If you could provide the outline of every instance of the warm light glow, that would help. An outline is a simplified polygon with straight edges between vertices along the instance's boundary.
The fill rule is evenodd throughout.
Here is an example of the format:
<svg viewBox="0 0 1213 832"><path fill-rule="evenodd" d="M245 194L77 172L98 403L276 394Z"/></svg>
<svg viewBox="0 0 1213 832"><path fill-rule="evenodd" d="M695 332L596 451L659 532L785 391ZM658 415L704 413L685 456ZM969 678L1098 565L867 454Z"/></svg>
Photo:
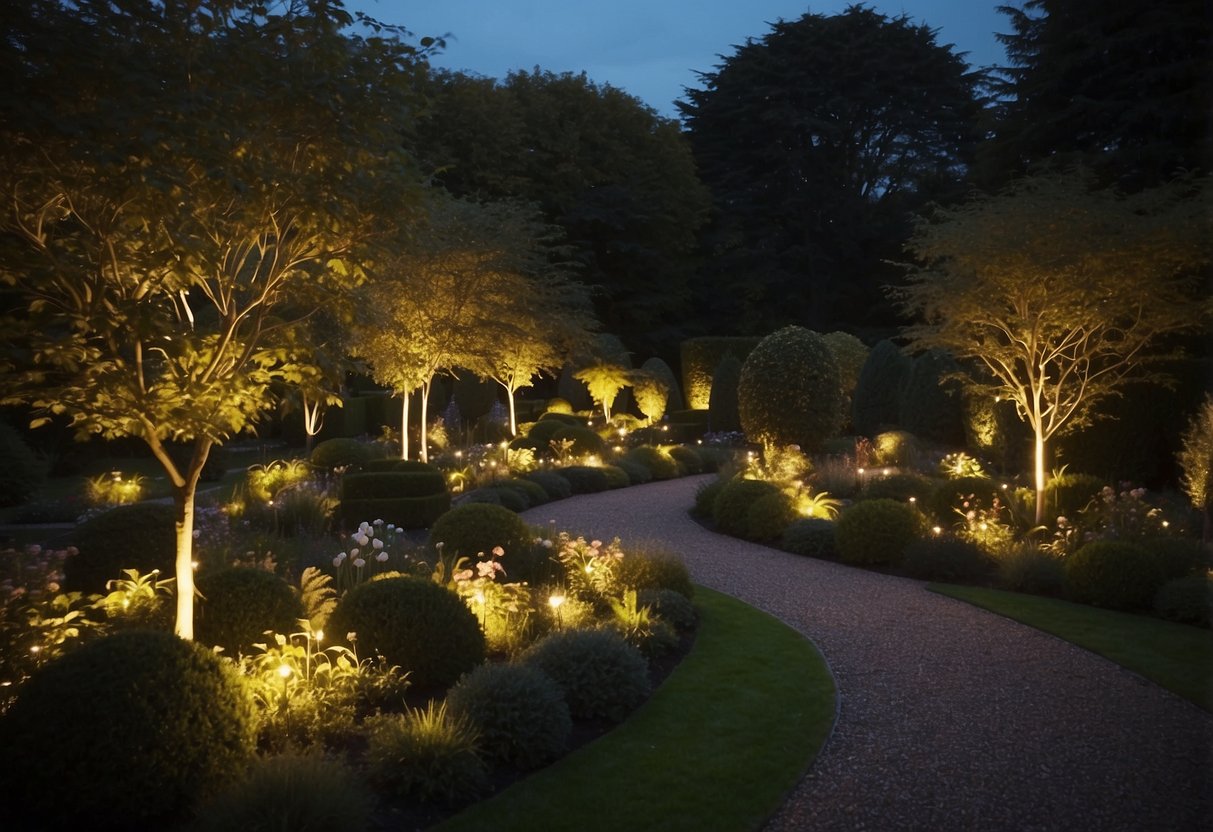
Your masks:
<svg viewBox="0 0 1213 832"><path fill-rule="evenodd" d="M865 473L865 468L861 467L857 469L858 474L862 477Z"/></svg>
<svg viewBox="0 0 1213 832"><path fill-rule="evenodd" d="M279 676L285 679L289 678L292 673L292 668L288 664L284 663L279 666L277 671Z"/></svg>
<svg viewBox="0 0 1213 832"><path fill-rule="evenodd" d="M475 594L475 600L481 604L485 604L486 598L483 592L478 590Z"/></svg>
<svg viewBox="0 0 1213 832"><path fill-rule="evenodd" d="M942 531L941 527L937 525L932 528L932 532L936 535L940 535Z"/></svg>
<svg viewBox="0 0 1213 832"><path fill-rule="evenodd" d="M549 597L548 603L553 609L557 609L566 601L565 596L557 594L554 594Z"/></svg>
<svg viewBox="0 0 1213 832"><path fill-rule="evenodd" d="M887 477L889 476L891 472L889 468L884 468L882 474L883 472L883 476Z"/></svg>
<svg viewBox="0 0 1213 832"><path fill-rule="evenodd" d="M916 502L916 497L912 496L908 498L908 502L911 504L915 504Z"/></svg>
<svg viewBox="0 0 1213 832"><path fill-rule="evenodd" d="M316 630L314 636L315 634L315 640L318 642L322 641L324 637L324 630Z"/></svg>

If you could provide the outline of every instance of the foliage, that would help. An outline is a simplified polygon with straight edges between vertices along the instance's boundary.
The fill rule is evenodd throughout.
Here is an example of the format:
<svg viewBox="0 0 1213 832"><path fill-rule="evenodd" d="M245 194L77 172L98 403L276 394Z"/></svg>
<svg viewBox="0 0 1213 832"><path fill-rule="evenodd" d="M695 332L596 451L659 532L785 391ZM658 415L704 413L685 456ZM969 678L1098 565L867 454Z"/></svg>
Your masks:
<svg viewBox="0 0 1213 832"><path fill-rule="evenodd" d="M841 425L841 384L837 364L821 336L800 327L790 326L769 335L750 353L743 366L738 388L739 413L742 427L749 438L766 446L795 444L808 452L820 447L823 440L837 433Z"/></svg>
<svg viewBox="0 0 1213 832"><path fill-rule="evenodd" d="M607 475L598 467L582 465L572 465L555 469L555 473L559 475L569 483L572 494L579 494L596 493L610 489L610 481Z"/></svg>
<svg viewBox="0 0 1213 832"><path fill-rule="evenodd" d="M905 548L922 536L923 524L921 516L911 506L885 498L855 503L842 513L835 525L835 541L838 554L843 561L855 565L895 566L901 564Z"/></svg>
<svg viewBox="0 0 1213 832"><path fill-rule="evenodd" d="M933 537L913 541L904 550L903 565L907 574L915 578L948 582L973 583L981 580L989 574L993 564L982 547L968 540L946 537Z"/></svg>
<svg viewBox="0 0 1213 832"><path fill-rule="evenodd" d="M714 375L723 360L729 355L733 355L739 362L743 362L763 338L748 336L714 336L686 339L680 345L680 351L683 385L686 395L687 407L694 410L710 409L711 393L714 387Z"/></svg>
<svg viewBox="0 0 1213 832"><path fill-rule="evenodd" d="M311 465L318 469L331 471L336 469L357 466L377 458L376 450L369 444L352 438L333 438L317 443L313 449L309 458Z"/></svg>
<svg viewBox="0 0 1213 832"><path fill-rule="evenodd" d="M860 374L867 360L870 350L860 339L846 332L836 331L824 334L822 338L833 355L839 368L842 389L843 425L850 423L854 393L857 386Z"/></svg>
<svg viewBox="0 0 1213 832"><path fill-rule="evenodd" d="M135 569L124 570L126 577L107 581L107 593L95 602L94 607L103 611L108 624L121 628L171 630L175 579L160 579L157 569L143 576Z"/></svg>
<svg viewBox="0 0 1213 832"><path fill-rule="evenodd" d="M956 534L960 539L978 546L984 552L992 555L1014 544L1016 535L1013 516L1008 505L997 495L990 498L989 505L985 505L983 500L973 495L968 495L962 502L960 507L955 510L961 519L955 524Z"/></svg>
<svg viewBox="0 0 1213 832"><path fill-rule="evenodd" d="M693 515L702 519L714 519L715 500L728 481L717 478L703 483L696 489L694 505L690 511Z"/></svg>
<svg viewBox="0 0 1213 832"><path fill-rule="evenodd" d="M678 553L658 545L636 542L629 550L627 556L617 561L614 566L614 579L618 586L640 590L665 589L675 591L689 599L693 596L694 589L687 566Z"/></svg>
<svg viewBox="0 0 1213 832"><path fill-rule="evenodd" d="M1150 608L1155 594L1168 577L1158 567L1157 561L1142 546L1118 540L1097 540L1082 546L1065 560L1066 587L1070 596L1077 601L1113 609L1137 610Z"/></svg>
<svg viewBox="0 0 1213 832"><path fill-rule="evenodd" d="M638 592L634 589L624 589L620 597L607 596L606 600L612 615L608 625L618 631L628 643L639 649L646 657L653 658L669 652L677 643L677 636L672 626L655 615L651 607L641 604L638 599Z"/></svg>
<svg viewBox="0 0 1213 832"><path fill-rule="evenodd" d="M465 719L477 730L479 747L487 759L528 769L540 766L559 756L565 749L571 729L571 717L559 686L542 671L528 664L482 664L463 676L449 691L446 702L453 716Z"/></svg>
<svg viewBox="0 0 1213 832"><path fill-rule="evenodd" d="M142 500L144 496L145 478L137 474L124 476L120 471L114 471L107 474L100 474L85 480L85 497L91 505L99 507L109 507L134 503Z"/></svg>
<svg viewBox="0 0 1213 832"><path fill-rule="evenodd" d="M600 435L589 427L578 425L562 425L552 435L552 442L558 442L569 443L569 452L575 456L597 455L603 453L605 446L604 442Z"/></svg>
<svg viewBox="0 0 1213 832"><path fill-rule="evenodd" d="M302 570L299 582L299 594L305 617L308 621L311 628L322 631L337 604L337 594L332 585L332 577L312 565Z"/></svg>
<svg viewBox="0 0 1213 832"><path fill-rule="evenodd" d="M819 518L802 518L794 521L784 529L780 542L780 549L799 555L825 559L834 559L837 555L835 541L835 521Z"/></svg>
<svg viewBox="0 0 1213 832"><path fill-rule="evenodd" d="M596 539L587 542L582 536L574 538L566 532L560 532L553 541L556 558L563 568L565 580L570 591L577 597L595 602L615 593L619 586L616 575L620 562L625 559L617 537L608 544Z"/></svg>
<svg viewBox="0 0 1213 832"><path fill-rule="evenodd" d="M742 363L731 353L727 353L716 367L711 378L711 392L708 403L709 423L713 431L740 431L741 426L738 393L742 368Z"/></svg>
<svg viewBox="0 0 1213 832"><path fill-rule="evenodd" d="M114 508L89 519L75 528L71 534L72 543L79 551L67 569L67 585L73 589L96 592L103 589L107 580L119 577L125 568L134 568L143 573L158 569L165 574L172 574L176 544L174 527L175 513L173 506L154 503L140 503Z"/></svg>
<svg viewBox="0 0 1213 832"><path fill-rule="evenodd" d="M354 634L358 645L384 656L388 663L403 668L414 686L427 690L451 684L461 674L484 659L485 643L477 618L456 594L424 578L390 577L361 584L348 592L340 601L330 620L330 630L338 634Z"/></svg>
<svg viewBox="0 0 1213 832"><path fill-rule="evenodd" d="M680 445L676 445L660 449L677 463L680 474L691 475L699 474L704 471L702 458L698 451L691 447Z"/></svg>
<svg viewBox="0 0 1213 832"><path fill-rule="evenodd" d="M524 475L525 479L539 484L545 491L551 500L565 499L572 495L572 489L569 481L557 473L549 471L535 471Z"/></svg>
<svg viewBox="0 0 1213 832"><path fill-rule="evenodd" d="M1205 574L1195 574L1173 579L1160 586L1153 600L1153 610L1161 617L1170 620L1209 628L1213 611L1213 578Z"/></svg>
<svg viewBox="0 0 1213 832"><path fill-rule="evenodd" d="M1058 433L1083 427L1099 414L1099 406L1132 379L1163 379L1151 371L1163 355L1159 342L1169 334L1194 329L1201 324L1199 268L1208 261L1208 188L1200 180L1184 179L1124 198L1111 190L1095 190L1088 174L1026 177L993 196L978 197L920 222L909 247L925 265L911 272L908 285L896 293L905 311L919 321L907 333L916 349L941 349L980 368L966 382L974 394L1010 399L1035 436L1036 523L1044 521L1045 446Z"/></svg>
<svg viewBox="0 0 1213 832"><path fill-rule="evenodd" d="M871 437L896 425L900 416L902 391L913 367L913 361L892 341L882 340L872 348L860 371L853 396L851 420L855 431L861 435Z"/></svg>
<svg viewBox="0 0 1213 832"><path fill-rule="evenodd" d="M640 485L653 481L654 478L652 470L645 465L632 458L622 458L616 460L614 467L623 472L626 476L628 481L627 485Z"/></svg>
<svg viewBox="0 0 1213 832"><path fill-rule="evenodd" d="M980 461L965 452L952 452L944 455L937 466L937 470L939 474L948 478L975 477L983 477L988 476Z"/></svg>
<svg viewBox="0 0 1213 832"><path fill-rule="evenodd" d="M425 709L409 709L404 715L384 715L368 722L367 760L370 780L392 796L425 802L439 802L451 804L480 793L487 785L486 768L476 747L477 733L468 721L449 712L445 701L436 707L432 699Z"/></svg>
<svg viewBox="0 0 1213 832"><path fill-rule="evenodd" d="M962 388L955 376L960 372L960 366L949 355L936 351L928 351L915 357L900 394L898 422L899 426L912 434L934 442L955 445L962 443L964 438Z"/></svg>
<svg viewBox="0 0 1213 832"><path fill-rule="evenodd" d="M256 567L235 566L199 574L196 586L204 599L200 605L196 622L196 636L204 645L222 647L228 655L247 654L253 644L264 640L266 631L290 632L304 611L300 600L290 584L275 574Z"/></svg>
<svg viewBox="0 0 1213 832"><path fill-rule="evenodd" d="M1062 596L1065 588L1065 561L1048 550L1043 550L1025 541L996 554L998 584L1009 591L1055 596Z"/></svg>
<svg viewBox="0 0 1213 832"><path fill-rule="evenodd" d="M1194 415L1183 437L1183 447L1178 456L1178 462L1182 471L1182 484L1193 505L1202 511L1205 519L1204 537L1207 542L1213 529L1210 514L1213 509L1213 396L1206 396L1198 413Z"/></svg>
<svg viewBox="0 0 1213 832"><path fill-rule="evenodd" d="M787 527L799 517L793 499L783 491L777 491L760 497L749 506L746 517L746 538L754 541L767 542L780 538Z"/></svg>
<svg viewBox="0 0 1213 832"><path fill-rule="evenodd" d="M102 829L163 828L182 817L195 801L230 780L250 758L253 748L251 702L233 674L213 654L170 633L128 630L88 644L43 667L24 685L18 698L0 724L0 785L11 816L33 822L33 828L67 828L87 825ZM31 770L40 772L35 779L20 774ZM133 781L142 786L136 792L129 788Z"/></svg>
<svg viewBox="0 0 1213 832"><path fill-rule="evenodd" d="M306 481L311 475L311 469L306 461L298 459L277 460L266 465L253 465L247 471L245 477L245 493L249 499L265 503L275 498L282 490ZM329 468L338 466L326 464L322 467Z"/></svg>
<svg viewBox="0 0 1213 832"><path fill-rule="evenodd" d="M483 504L465 504L456 507L438 519L430 529L429 543L431 547L440 542L445 544L444 550L447 554L474 557L500 547L504 550L506 574L514 581L531 580L542 568L541 557L532 552L534 535L528 525L513 512L499 505Z"/></svg>
<svg viewBox="0 0 1213 832"><path fill-rule="evenodd" d="M624 455L623 459L643 465L651 472L653 479L658 480L674 479L680 475L678 463L666 448L649 446L638 446L628 449Z"/></svg>
<svg viewBox="0 0 1213 832"><path fill-rule="evenodd" d="M549 501L549 495L540 484L529 479L522 479L506 477L494 480L494 487L512 490L522 494L525 498L529 507L539 506Z"/></svg>
<svg viewBox="0 0 1213 832"><path fill-rule="evenodd" d="M991 461L1000 470L1015 469L1021 465L1025 449L1030 442L1030 435L1024 423L1019 420L1014 403L1000 398L992 399L983 394L965 390L963 397L965 444L968 449Z"/></svg>
<svg viewBox="0 0 1213 832"><path fill-rule="evenodd" d="M647 697L650 687L647 663L637 649L629 644L618 634L608 630L566 630L550 634L529 648L519 659L521 663L536 667L548 676L559 686L572 718L582 720L600 720L610 723L620 722Z"/></svg>
<svg viewBox="0 0 1213 832"><path fill-rule="evenodd" d="M1102 478L1087 474L1066 472L1063 470L1052 475L1046 488L1046 508L1050 516L1075 516L1086 508L1095 500L1103 500L1105 483Z"/></svg>
<svg viewBox="0 0 1213 832"><path fill-rule="evenodd" d="M698 620L698 615L695 606L689 598L681 592L672 589L651 588L637 590L637 604L648 608L662 621L681 632L688 632L694 629Z"/></svg>
<svg viewBox="0 0 1213 832"><path fill-rule="evenodd" d="M573 374L575 378L585 383L592 398L601 407L606 421L611 422L611 409L617 396L622 389L632 383L632 375L629 369L619 364L600 362L580 369Z"/></svg>
<svg viewBox="0 0 1213 832"><path fill-rule="evenodd" d="M650 424L661 420L667 409L667 404L670 394L670 389L665 379L644 369L631 371L630 381L638 408Z"/></svg>
<svg viewBox="0 0 1213 832"><path fill-rule="evenodd" d="M375 796L347 765L334 759L314 754L305 755L289 753L258 759L240 782L226 789L199 809L197 817L188 828L190 832L275 832L284 828L301 830L319 828L335 832L361 832L370 826Z"/></svg>
<svg viewBox="0 0 1213 832"><path fill-rule="evenodd" d="M664 384L666 389L666 401L665 412L685 409L685 401L676 376L674 372L666 362L660 358L652 357L642 363L640 369Z"/></svg>
<svg viewBox="0 0 1213 832"><path fill-rule="evenodd" d="M977 89L982 73L971 72L953 46L936 42L936 30L903 16L889 17L869 7L853 5L834 15L807 13L797 19L772 22L769 32L736 46L713 71L700 74L700 89L690 89L680 108L703 180L711 190L717 212L704 244L712 256L701 284L711 304L709 325L761 332L790 319L821 330L843 321L888 325L894 318L881 302L880 288L891 276L887 261L897 257L906 232L905 214L918 206L956 194L979 136Z"/></svg>
<svg viewBox="0 0 1213 832"><path fill-rule="evenodd" d="M45 470L21 434L5 422L0 421L0 506L8 506L19 505L28 501L36 494L45 477Z"/></svg>
<svg viewBox="0 0 1213 832"><path fill-rule="evenodd" d="M917 436L907 431L899 430L890 430L874 435L872 443L871 464L875 466L914 466L921 449L921 444Z"/></svg>
<svg viewBox="0 0 1213 832"><path fill-rule="evenodd" d="M902 501L923 501L931 492L935 484L933 480L916 473L895 473L888 476L874 476L865 481L862 492L862 499L886 498Z"/></svg>
<svg viewBox="0 0 1213 832"><path fill-rule="evenodd" d="M762 497L780 493L778 486L765 481L736 478L726 483L720 490L713 504L713 518L720 531L733 536L744 537L749 533L748 514L750 507Z"/></svg>
<svg viewBox="0 0 1213 832"><path fill-rule="evenodd" d="M931 492L922 502L921 508L931 519L941 524L950 525L954 523L958 512L963 513L964 503L970 499L987 506L1001 491L994 481L986 477L965 477L956 479L950 479L937 482Z"/></svg>

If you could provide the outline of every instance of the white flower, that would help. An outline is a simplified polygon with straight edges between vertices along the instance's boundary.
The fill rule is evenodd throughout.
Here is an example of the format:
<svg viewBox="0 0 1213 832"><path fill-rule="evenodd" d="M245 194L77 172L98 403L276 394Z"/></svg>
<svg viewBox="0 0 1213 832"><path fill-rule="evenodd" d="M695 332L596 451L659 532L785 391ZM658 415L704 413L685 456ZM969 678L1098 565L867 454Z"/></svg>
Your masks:
<svg viewBox="0 0 1213 832"><path fill-rule="evenodd" d="M440 554L445 544L442 541L438 541L440 542L435 543L435 547Z"/></svg>
<svg viewBox="0 0 1213 832"><path fill-rule="evenodd" d="M361 558L357 558L353 560L354 567L361 569L365 566L365 560Z"/></svg>
<svg viewBox="0 0 1213 832"><path fill-rule="evenodd" d="M359 548L352 548L349 552L349 558L357 558L360 552Z"/></svg>
<svg viewBox="0 0 1213 832"><path fill-rule="evenodd" d="M383 549L384 545L383 541L379 539L373 539L372 544L374 549L379 550Z"/></svg>
<svg viewBox="0 0 1213 832"><path fill-rule="evenodd" d="M553 541L549 539L543 539L542 542L543 547L550 549L553 547Z"/></svg>
<svg viewBox="0 0 1213 832"><path fill-rule="evenodd" d="M367 534L361 534L355 535L354 540L362 546L367 546L371 538L366 535Z"/></svg>
<svg viewBox="0 0 1213 832"><path fill-rule="evenodd" d="M344 560L348 555L344 552L339 552L335 557L335 562L339 563L339 562Z"/></svg>
<svg viewBox="0 0 1213 832"><path fill-rule="evenodd" d="M377 519L373 521L373 525L376 526L383 526L385 521L382 519Z"/></svg>
<svg viewBox="0 0 1213 832"><path fill-rule="evenodd" d="M376 560L381 563L387 562L389 558L389 553L382 551L376 556Z"/></svg>
<svg viewBox="0 0 1213 832"><path fill-rule="evenodd" d="M340 556L333 559L333 566L339 568L344 560L344 556Z"/></svg>

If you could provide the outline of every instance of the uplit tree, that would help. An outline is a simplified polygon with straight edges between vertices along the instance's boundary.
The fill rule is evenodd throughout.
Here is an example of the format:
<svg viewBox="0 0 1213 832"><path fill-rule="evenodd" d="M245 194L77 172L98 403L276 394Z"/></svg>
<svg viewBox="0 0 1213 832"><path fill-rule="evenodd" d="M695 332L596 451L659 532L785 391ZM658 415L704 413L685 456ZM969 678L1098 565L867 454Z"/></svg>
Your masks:
<svg viewBox="0 0 1213 832"><path fill-rule="evenodd" d="M1167 354L1163 337L1200 326L1201 269L1209 260L1210 225L1207 181L1184 180L1126 198L1110 191L1091 191L1089 178L1081 174L1024 179L996 196L975 199L921 222L909 246L921 261L904 290L896 292L905 310L920 321L906 332L914 349L938 348L975 363L983 371L966 380L975 395L1012 401L1033 433L1037 524L1044 520L1046 445L1057 433L1082 427L1098 416L1098 405L1132 379L1165 380L1154 368Z"/></svg>
<svg viewBox="0 0 1213 832"><path fill-rule="evenodd" d="M1213 539L1213 396L1207 395L1198 412L1193 417L1183 437L1183 447L1177 457L1183 473L1182 483L1194 506L1202 512L1203 520L1202 536L1206 543Z"/></svg>
<svg viewBox="0 0 1213 832"><path fill-rule="evenodd" d="M3 401L32 404L42 423L60 414L82 435L143 440L171 481L176 513L176 633L189 639L193 633L192 543L196 486L211 449L251 426L275 403L274 384L302 382L312 365L291 331L300 321L361 279L360 264L371 233L406 215L415 192L399 149L399 127L411 100L406 77L422 56L389 29L367 39L342 33L352 21L338 0L289 0L272 11L250 0L155 4L129 0L31 1L5 13L4 88L0 96L0 178L6 198L0 242L0 280L7 289L3 333L8 358ZM187 442L192 452L183 464L169 453L169 442Z"/></svg>
<svg viewBox="0 0 1213 832"><path fill-rule="evenodd" d="M620 364L604 361L598 361L575 372L573 377L584 382L592 398L602 407L605 421L609 423L611 419L611 409L619 392L630 384L632 371Z"/></svg>

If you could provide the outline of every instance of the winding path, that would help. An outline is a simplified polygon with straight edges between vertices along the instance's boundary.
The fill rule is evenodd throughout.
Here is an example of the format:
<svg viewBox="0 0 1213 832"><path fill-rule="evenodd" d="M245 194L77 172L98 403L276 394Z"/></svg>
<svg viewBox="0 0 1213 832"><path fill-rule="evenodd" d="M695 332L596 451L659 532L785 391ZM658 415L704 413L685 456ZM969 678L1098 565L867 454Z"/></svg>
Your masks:
<svg viewBox="0 0 1213 832"><path fill-rule="evenodd" d="M554 518L560 530L606 538L655 541L681 552L696 582L732 595L773 614L811 639L825 656L837 681L840 705L836 725L820 756L766 827L771 832L787 830L965 830L1030 832L1034 830L1124 830L1128 832L1213 830L1213 716L1157 686L1097 656L1034 629L925 590L923 583L797 556L708 532L686 514L701 476L561 500L526 512L526 520L539 526Z"/></svg>

